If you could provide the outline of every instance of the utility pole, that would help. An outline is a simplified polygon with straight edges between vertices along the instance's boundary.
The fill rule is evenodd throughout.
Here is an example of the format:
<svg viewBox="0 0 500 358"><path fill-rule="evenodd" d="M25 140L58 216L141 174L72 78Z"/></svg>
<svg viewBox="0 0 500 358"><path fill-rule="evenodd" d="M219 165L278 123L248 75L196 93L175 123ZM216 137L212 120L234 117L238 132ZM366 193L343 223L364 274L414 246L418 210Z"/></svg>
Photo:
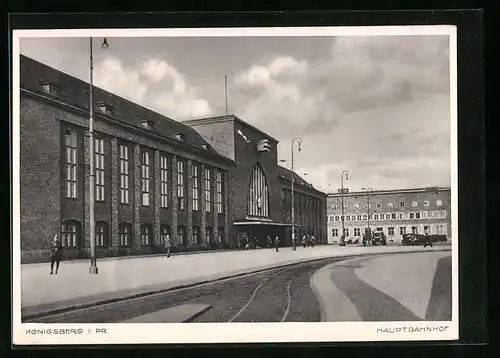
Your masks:
<svg viewBox="0 0 500 358"><path fill-rule="evenodd" d="M94 129L93 93L93 54L92 37L89 37L89 44L90 73L89 90L89 142L90 156L89 161L90 163L89 185L90 185L89 192L89 218L90 240L90 254L91 258L90 261L89 274L98 274L98 269L96 261L95 218L95 164ZM101 47L104 49L109 47L109 46L105 37Z"/></svg>
<svg viewBox="0 0 500 358"><path fill-rule="evenodd" d="M295 226L294 221L295 221L294 200L294 144L296 140L298 144L298 150L300 153L301 149L301 145L302 139L299 137L292 139L291 146L291 166L292 176L291 181L292 179L291 186L291 196L292 206L291 210L292 220L292 243L295 242Z"/></svg>
<svg viewBox="0 0 500 358"><path fill-rule="evenodd" d="M341 175L341 223L342 231L341 235L344 235L344 187L343 185L344 177L345 175L345 179L348 180L348 171L344 170Z"/></svg>

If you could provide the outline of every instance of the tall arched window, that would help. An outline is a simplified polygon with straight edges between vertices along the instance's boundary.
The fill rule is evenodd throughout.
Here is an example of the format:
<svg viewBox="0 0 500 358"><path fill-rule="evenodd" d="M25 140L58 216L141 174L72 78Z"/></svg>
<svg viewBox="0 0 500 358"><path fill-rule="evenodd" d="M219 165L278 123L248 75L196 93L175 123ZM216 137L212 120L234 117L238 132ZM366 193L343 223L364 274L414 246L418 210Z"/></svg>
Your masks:
<svg viewBox="0 0 500 358"><path fill-rule="evenodd" d="M128 223L120 223L119 226L119 246L124 247L128 247L133 245L132 234L132 225Z"/></svg>
<svg viewBox="0 0 500 358"><path fill-rule="evenodd" d="M269 191L266 178L264 172L259 162L254 167L250 175L249 189L248 204L248 213L250 216L269 217Z"/></svg>
<svg viewBox="0 0 500 358"><path fill-rule="evenodd" d="M109 242L108 237L109 239L108 230L108 225L106 222L100 221L96 223L96 243L98 247L107 247L109 246Z"/></svg>
<svg viewBox="0 0 500 358"><path fill-rule="evenodd" d="M160 238L161 244L165 244L167 235L170 236L171 234L170 230L170 226L165 224L162 224L160 228Z"/></svg>
<svg viewBox="0 0 500 358"><path fill-rule="evenodd" d="M152 240L153 230L152 225L148 224L144 224L140 226L141 240L141 245L144 246L148 246L152 244Z"/></svg>
<svg viewBox="0 0 500 358"><path fill-rule="evenodd" d="M81 227L79 222L72 220L67 220L62 225L62 246L69 248L78 248L80 245L80 239Z"/></svg>

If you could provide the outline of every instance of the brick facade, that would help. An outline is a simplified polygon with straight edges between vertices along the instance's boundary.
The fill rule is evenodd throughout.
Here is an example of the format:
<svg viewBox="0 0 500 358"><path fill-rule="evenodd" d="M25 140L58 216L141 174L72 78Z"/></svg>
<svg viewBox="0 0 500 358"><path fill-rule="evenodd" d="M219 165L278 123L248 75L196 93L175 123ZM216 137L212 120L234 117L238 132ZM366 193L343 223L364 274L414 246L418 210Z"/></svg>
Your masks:
<svg viewBox="0 0 500 358"><path fill-rule="evenodd" d="M248 219L249 176L256 165L260 165L265 176L269 195L269 216L264 219L280 224L290 223L284 192L290 187L291 172L277 165L276 140L235 117L231 120L214 123L202 128L186 123L181 124L98 88L94 88L94 101L108 105L114 112L101 111L102 106L95 109L95 137L103 141L104 197L95 202L95 225L103 228L102 242L96 239L96 257L157 253L164 251L162 234L164 227L171 236L175 250L186 251L238 247L238 232L233 223ZM89 199L89 187L88 84L21 55L20 177L21 241L23 263L48 261L51 237L57 232L65 238L64 259L88 258L90 254ZM300 230L313 233L319 242L326 242L326 224L325 220L326 196L300 179L296 179L296 196L299 200L296 223ZM68 149L65 144L70 132L76 136L76 195L67 193L67 165ZM120 146L125 146L127 155L128 201L122 202L122 167ZM167 175L167 207L163 207L161 199L161 157L166 157L168 162ZM149 202L144 203L142 186L144 173L142 166L144 153L149 153ZM178 162L184 163L184 208L178 207ZM198 166L199 183L198 210L193 209L193 164ZM256 152L255 142L268 137L272 147L270 152ZM222 213L217 212L217 172L222 176ZM210 172L210 211L205 210L206 169ZM57 94L44 91L41 80L59 86ZM238 129L244 131L250 143L235 134ZM277 232L287 240L291 230ZM180 227L185 231L184 242L178 235ZM200 231L198 241L193 238L195 228Z"/></svg>
<svg viewBox="0 0 500 358"><path fill-rule="evenodd" d="M346 240L358 241L368 227L372 230L382 230L386 235L389 241L394 241L399 243L404 232L409 233L413 232L435 234L445 234L449 240L452 234L451 219L451 188L432 187L426 188L372 191L371 195L367 192L352 192L344 193L344 228L347 232ZM328 195L328 241L332 243L339 242L342 224L341 193L336 193ZM355 230L359 231L359 235L355 235ZM367 207L369 201L369 211Z"/></svg>

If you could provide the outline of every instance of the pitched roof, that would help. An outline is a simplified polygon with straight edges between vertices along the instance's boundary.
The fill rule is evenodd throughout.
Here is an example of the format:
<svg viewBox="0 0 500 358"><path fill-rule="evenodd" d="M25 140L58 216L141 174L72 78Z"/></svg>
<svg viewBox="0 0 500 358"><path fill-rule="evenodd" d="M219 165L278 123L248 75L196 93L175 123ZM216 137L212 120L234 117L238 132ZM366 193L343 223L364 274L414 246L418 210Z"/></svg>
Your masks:
<svg viewBox="0 0 500 358"><path fill-rule="evenodd" d="M305 180L300 176L296 173L280 165L277 166L278 170L278 176L282 179L289 181L291 181L292 173L295 181L295 185L302 185L300 186L305 187L308 189L321 194L326 195L326 193L324 193L313 187L313 185Z"/></svg>
<svg viewBox="0 0 500 358"><path fill-rule="evenodd" d="M145 120L155 123L153 127L147 131L171 140L176 140L175 135L180 134L184 136L183 144L195 148L211 155L229 159L217 153L203 138L197 131L190 127L119 96L94 86L93 93L94 106L102 102L113 108L113 120L144 130L140 122ZM20 59L20 85L23 89L38 93L44 94L43 83L48 82L58 88L61 93L60 100L88 111L89 107L89 83L76 78L21 54ZM207 149L203 149L203 145L208 145Z"/></svg>

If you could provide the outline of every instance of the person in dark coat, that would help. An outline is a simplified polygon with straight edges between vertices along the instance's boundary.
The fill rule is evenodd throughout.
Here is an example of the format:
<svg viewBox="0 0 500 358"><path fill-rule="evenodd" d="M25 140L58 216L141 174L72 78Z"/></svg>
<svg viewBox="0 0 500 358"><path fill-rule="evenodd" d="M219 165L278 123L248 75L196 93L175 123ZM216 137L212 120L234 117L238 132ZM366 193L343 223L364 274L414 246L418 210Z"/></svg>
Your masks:
<svg viewBox="0 0 500 358"><path fill-rule="evenodd" d="M168 259L171 255L172 243L172 239L171 241L170 235L167 235L165 241L165 248L167 256Z"/></svg>
<svg viewBox="0 0 500 358"><path fill-rule="evenodd" d="M316 240L314 236L311 236L311 246L314 247L315 245Z"/></svg>
<svg viewBox="0 0 500 358"><path fill-rule="evenodd" d="M426 231L425 235L424 248L428 246L433 247L433 246L432 242L428 233Z"/></svg>
<svg viewBox="0 0 500 358"><path fill-rule="evenodd" d="M50 255L51 269L50 273L52 276L53 272L54 264L56 264L56 269L55 274L58 274L58 270L60 265L60 263L62 256L62 243L57 234L55 234L52 241L51 248L51 257Z"/></svg>
<svg viewBox="0 0 500 358"><path fill-rule="evenodd" d="M280 241L277 235L274 242L275 246L276 252L279 252L279 247Z"/></svg>
<svg viewBox="0 0 500 358"><path fill-rule="evenodd" d="M270 236L267 236L267 247L270 248L271 248L271 247L273 243L273 241Z"/></svg>

